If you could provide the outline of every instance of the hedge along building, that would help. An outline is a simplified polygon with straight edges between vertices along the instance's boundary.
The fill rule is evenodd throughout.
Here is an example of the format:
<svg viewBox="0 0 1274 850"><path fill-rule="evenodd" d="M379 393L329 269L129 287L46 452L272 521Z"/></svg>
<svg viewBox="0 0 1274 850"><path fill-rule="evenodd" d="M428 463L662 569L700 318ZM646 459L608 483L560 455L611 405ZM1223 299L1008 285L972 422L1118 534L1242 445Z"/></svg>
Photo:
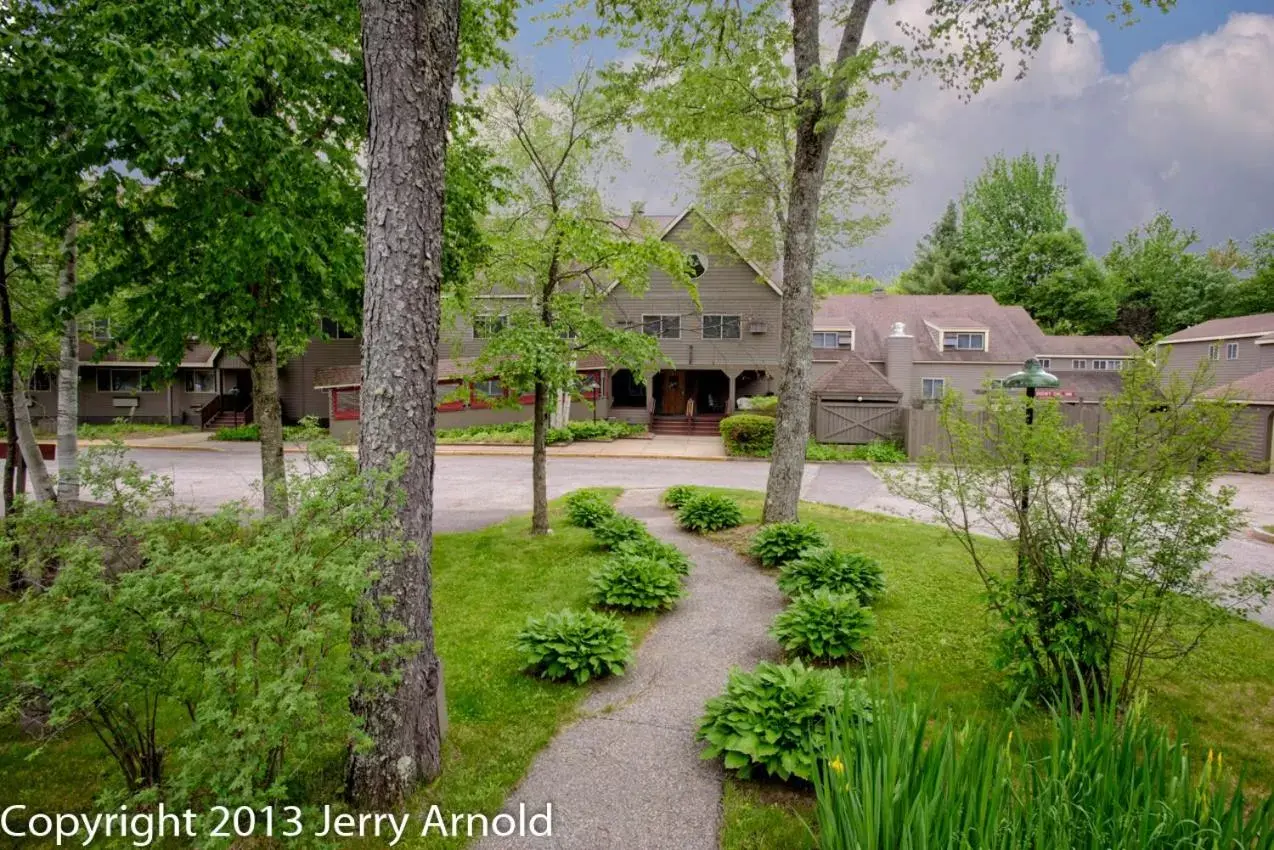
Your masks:
<svg viewBox="0 0 1274 850"><path fill-rule="evenodd" d="M605 310L611 322L657 337L665 366L639 375L607 368L599 359L580 365L582 391L572 405L571 418L615 418L650 426L654 432L717 434L719 419L735 410L738 398L773 393L778 385L781 292L761 267L745 258L726 233L691 208L676 216L643 217L661 228L661 236L679 246L691 260L698 299L657 269L643 294L610 289ZM989 295L893 295L878 291L868 295L827 296L817 307L812 338L815 400L905 406L934 402L952 388L971 393L1022 368L1025 359L1043 356L1065 373L1056 395L1067 402L1095 401L1118 390L1123 363L1140 352L1131 337L1046 336L1022 307L1000 305ZM439 363L438 428L529 420L531 396L514 401L494 377L467 390L457 390L467 361L479 354L489 333L505 320L519 296L497 295L486 298L475 320L446 330L446 342L457 357ZM357 428L359 369L353 365L317 371L314 391L327 393L332 426L347 438Z"/></svg>

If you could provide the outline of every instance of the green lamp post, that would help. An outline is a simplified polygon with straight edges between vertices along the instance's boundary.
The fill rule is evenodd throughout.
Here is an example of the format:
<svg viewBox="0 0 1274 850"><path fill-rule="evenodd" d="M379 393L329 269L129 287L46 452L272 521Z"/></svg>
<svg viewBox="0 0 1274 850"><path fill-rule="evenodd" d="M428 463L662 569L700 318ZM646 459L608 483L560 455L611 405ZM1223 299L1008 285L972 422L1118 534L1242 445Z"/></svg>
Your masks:
<svg viewBox="0 0 1274 850"><path fill-rule="evenodd" d="M1029 429L1034 423L1034 400L1038 389L1049 389L1058 388L1061 383L1057 377L1043 369L1036 358L1026 360L1023 370L1007 376L1003 381L1003 386L1007 388L1025 388L1027 400L1026 409L1026 423ZM1030 482L1029 452L1024 458L1026 477L1021 500L1021 509L1024 515L1029 508ZM1019 546L1019 558L1021 553Z"/></svg>

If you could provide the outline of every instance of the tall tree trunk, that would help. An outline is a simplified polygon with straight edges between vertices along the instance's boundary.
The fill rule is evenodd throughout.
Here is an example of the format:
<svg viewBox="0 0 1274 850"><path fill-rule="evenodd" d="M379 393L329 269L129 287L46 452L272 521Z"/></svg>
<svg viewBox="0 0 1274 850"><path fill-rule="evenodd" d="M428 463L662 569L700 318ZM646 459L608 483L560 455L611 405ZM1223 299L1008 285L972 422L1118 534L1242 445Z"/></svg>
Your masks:
<svg viewBox="0 0 1274 850"><path fill-rule="evenodd" d="M14 385L14 369L16 362L16 330L14 325L8 279L8 258L12 245L12 224L17 202L15 197L7 200L0 218L0 403L3 407L7 449L3 472L2 494L4 516L12 516L15 502L15 474L19 451L13 391Z"/></svg>
<svg viewBox="0 0 1274 850"><path fill-rule="evenodd" d="M547 534L549 530L547 489L547 434L549 422L549 387L541 381L535 384L532 467L533 505L532 534Z"/></svg>
<svg viewBox="0 0 1274 850"><path fill-rule="evenodd" d="M56 496L52 480L39 449L31 422L28 402L21 376L15 373L13 382L14 414L17 435L22 458L31 482L33 494L37 501L56 501Z"/></svg>
<svg viewBox="0 0 1274 850"><path fill-rule="evenodd" d="M282 416L278 375L277 342L270 334L262 333L251 339L248 353L252 379L251 396L254 420L259 430L263 483L264 508L268 516L287 516L288 504L285 461L283 447Z"/></svg>
<svg viewBox="0 0 1274 850"><path fill-rule="evenodd" d="M813 282L818 214L828 157L839 126L848 87L846 76L835 77L824 95L823 88L825 76L820 63L820 5L818 0L791 0L794 66L801 105L796 130L784 242L783 292L780 356L781 374L774 443L763 514L764 523L795 521L797 517L806 447L810 434L813 305ZM848 13L833 72L857 54L873 0L856 0Z"/></svg>
<svg viewBox="0 0 1274 850"><path fill-rule="evenodd" d="M75 313L69 310L64 321L60 347L57 405L57 498L60 505L69 506L79 500L79 485L77 449L78 407L78 329ZM64 304L73 296L77 285L78 244L77 219L73 214L69 221L64 235L63 262L58 285L58 299Z"/></svg>
<svg viewBox="0 0 1274 850"><path fill-rule="evenodd" d="M420 782L440 773L443 711L440 701L442 670L436 655L432 618L431 553L435 407L441 296L442 220L449 109L458 56L459 0L362 0L362 37L369 116L366 252L359 460L363 469L386 469L399 454L407 457L402 483L407 497L398 517L404 534L415 545L401 559L379 564L380 576L369 592L377 623L356 622L352 638L356 651L381 655L401 640L420 647L414 655L396 662L398 676L390 686L360 686L350 703L371 745L350 755L347 787L356 804L377 809L397 804ZM402 635L396 638L383 627L390 621L401 625Z"/></svg>

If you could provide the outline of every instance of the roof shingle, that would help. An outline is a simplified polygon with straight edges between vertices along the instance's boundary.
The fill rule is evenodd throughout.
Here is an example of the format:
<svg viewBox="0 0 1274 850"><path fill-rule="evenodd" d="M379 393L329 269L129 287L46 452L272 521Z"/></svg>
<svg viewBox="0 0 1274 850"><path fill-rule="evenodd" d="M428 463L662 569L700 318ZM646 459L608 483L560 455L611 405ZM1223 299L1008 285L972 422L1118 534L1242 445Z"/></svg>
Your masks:
<svg viewBox="0 0 1274 850"><path fill-rule="evenodd" d="M1160 344L1192 340L1201 340L1220 339L1233 336L1251 336L1274 333L1274 312L1210 320L1187 328L1160 339Z"/></svg>
<svg viewBox="0 0 1274 850"><path fill-rule="evenodd" d="M813 395L825 397L847 397L866 400L880 400L896 402L901 398L901 392L891 384L885 376L854 352L846 351L838 353L842 363L824 374L813 383Z"/></svg>

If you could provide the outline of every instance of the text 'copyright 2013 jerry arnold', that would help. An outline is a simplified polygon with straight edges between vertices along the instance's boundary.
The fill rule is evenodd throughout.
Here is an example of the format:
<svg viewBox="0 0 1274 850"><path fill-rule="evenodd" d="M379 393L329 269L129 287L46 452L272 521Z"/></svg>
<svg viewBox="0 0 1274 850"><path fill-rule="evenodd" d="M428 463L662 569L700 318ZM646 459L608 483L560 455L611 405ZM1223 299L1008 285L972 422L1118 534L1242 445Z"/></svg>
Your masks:
<svg viewBox="0 0 1274 850"><path fill-rule="evenodd" d="M551 837L553 833L553 804L534 809L521 802L516 808L496 814L445 812L438 804L418 812L349 813L328 805L315 809L284 806L262 808L214 806L205 811L169 810L161 803L154 810L134 811L123 805L113 812L42 812L21 804L5 805L0 811L0 834L6 838L56 843L59 847L91 846L124 841L136 847L148 847L162 840L204 837L232 840L255 837L286 839L305 837L324 839L355 838L379 839L386 846L394 846L411 837Z"/></svg>

